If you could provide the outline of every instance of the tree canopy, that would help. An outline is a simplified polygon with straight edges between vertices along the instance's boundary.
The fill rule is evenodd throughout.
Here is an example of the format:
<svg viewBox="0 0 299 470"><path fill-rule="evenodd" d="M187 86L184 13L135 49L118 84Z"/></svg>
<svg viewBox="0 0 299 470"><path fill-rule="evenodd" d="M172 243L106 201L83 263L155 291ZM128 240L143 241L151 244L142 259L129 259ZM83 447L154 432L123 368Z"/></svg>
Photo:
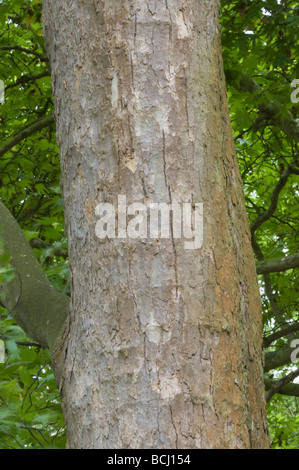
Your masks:
<svg viewBox="0 0 299 470"><path fill-rule="evenodd" d="M272 448L299 448L298 426L299 384L298 354L292 355L299 345L298 290L298 268L299 264L298 241L299 198L298 185L299 163L298 145L299 135L299 106L293 82L299 77L298 46L299 7L296 1L280 0L231 1L223 0L221 19L224 69L226 74L228 98L238 160L243 180L247 211L251 226L252 242L259 278L263 309L265 360L265 384ZM0 39L0 78L4 83L5 101L0 107L0 198L20 225L46 275L53 286L65 296L69 296L67 245L64 229L63 200L59 183L60 176L59 151L56 144L50 69L43 38L40 0L9 0L0 3L1 34ZM51 359L49 351L26 336L5 307L0 308L0 337L6 348L5 363L0 365L0 448L62 448L65 444L65 429L58 392L51 367ZM0 282L4 285L16 276L9 257L0 245Z"/></svg>

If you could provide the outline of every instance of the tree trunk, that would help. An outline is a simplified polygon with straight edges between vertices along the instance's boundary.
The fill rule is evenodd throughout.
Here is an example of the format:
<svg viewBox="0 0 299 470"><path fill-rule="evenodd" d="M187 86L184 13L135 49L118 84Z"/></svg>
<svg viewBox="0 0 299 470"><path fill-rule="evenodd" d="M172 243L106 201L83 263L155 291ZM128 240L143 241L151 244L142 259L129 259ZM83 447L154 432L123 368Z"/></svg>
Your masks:
<svg viewBox="0 0 299 470"><path fill-rule="evenodd" d="M235 156L227 103L221 53L218 0L113 1L77 0L60 2L44 0L44 27L51 66L56 112L57 136L60 150L72 293L68 328L63 345L63 359L60 383L70 448L259 448L269 446L265 418L262 361L260 300L240 177ZM172 228L168 239L97 238L95 230L99 217L95 209L101 203L110 203L117 208L119 195L125 195L127 203L204 204L203 245L196 249L186 249L185 238L175 238Z"/></svg>

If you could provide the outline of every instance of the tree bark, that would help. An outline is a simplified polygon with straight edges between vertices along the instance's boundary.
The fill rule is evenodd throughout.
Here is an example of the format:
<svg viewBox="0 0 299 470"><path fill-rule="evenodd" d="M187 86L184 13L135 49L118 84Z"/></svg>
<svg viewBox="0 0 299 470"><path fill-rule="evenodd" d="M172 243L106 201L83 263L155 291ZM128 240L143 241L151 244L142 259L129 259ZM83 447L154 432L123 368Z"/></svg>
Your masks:
<svg viewBox="0 0 299 470"><path fill-rule="evenodd" d="M60 386L68 432L68 447L75 448L260 448L269 446L265 415L262 359L261 308L241 181L235 155L225 89L220 40L218 0L108 1L77 0L60 2L43 0L44 29L51 66L58 142L60 150L72 293L67 335L63 344L64 357ZM204 241L201 249L185 250L185 240L170 235L170 239L98 239L94 229L98 220L94 210L99 203L110 203L117 207L118 195L126 195L128 203L204 203Z"/></svg>

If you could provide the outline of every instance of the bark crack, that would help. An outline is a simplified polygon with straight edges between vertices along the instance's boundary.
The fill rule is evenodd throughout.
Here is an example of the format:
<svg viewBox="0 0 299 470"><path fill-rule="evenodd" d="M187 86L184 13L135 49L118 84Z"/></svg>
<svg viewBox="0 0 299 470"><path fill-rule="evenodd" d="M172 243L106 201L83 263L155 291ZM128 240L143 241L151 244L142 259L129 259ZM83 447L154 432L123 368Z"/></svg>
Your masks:
<svg viewBox="0 0 299 470"><path fill-rule="evenodd" d="M168 0L165 0L165 6L167 11L168 11L170 23L169 28L169 42L172 42L172 38L173 24L171 13L168 5Z"/></svg>
<svg viewBox="0 0 299 470"><path fill-rule="evenodd" d="M169 211L170 217L170 231L171 241L173 249L174 259L175 283L176 297L176 301L178 298L178 278L177 257L177 252L174 240L173 225L173 214L171 210ZM162 133L163 141L163 161L164 179L166 188L168 192L170 206L172 206L172 198L171 187L168 181L166 166L166 150L165 133L163 129Z"/></svg>
<svg viewBox="0 0 299 470"><path fill-rule="evenodd" d="M137 13L135 13L135 22L134 37L134 44L136 50L136 46L137 32Z"/></svg>
<svg viewBox="0 0 299 470"><path fill-rule="evenodd" d="M186 74L186 70L184 68L184 76L185 94L185 108L187 124L187 130L189 138L191 138L190 131L190 122L189 117L188 100L188 83Z"/></svg>
<svg viewBox="0 0 299 470"><path fill-rule="evenodd" d="M171 422L175 431L176 440L175 441L175 448L178 449L178 434L176 426L174 422L173 413L172 408L170 403L169 405L171 420Z"/></svg>
<svg viewBox="0 0 299 470"><path fill-rule="evenodd" d="M133 91L135 89L134 74L134 66L133 62L132 51L130 55L131 71L131 75L132 87ZM134 43L135 41L135 36L134 38Z"/></svg>
<svg viewBox="0 0 299 470"><path fill-rule="evenodd" d="M150 14L153 16L155 15L155 11L152 11L150 7L149 2L147 2L147 8Z"/></svg>

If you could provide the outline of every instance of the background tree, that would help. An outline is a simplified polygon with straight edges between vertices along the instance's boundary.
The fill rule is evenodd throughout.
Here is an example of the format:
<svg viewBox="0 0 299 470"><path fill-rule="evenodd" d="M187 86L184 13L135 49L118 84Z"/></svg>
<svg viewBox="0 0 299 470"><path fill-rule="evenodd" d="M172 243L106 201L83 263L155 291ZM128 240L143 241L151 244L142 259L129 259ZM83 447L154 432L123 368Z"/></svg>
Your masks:
<svg viewBox="0 0 299 470"><path fill-rule="evenodd" d="M298 257L298 119L298 104L291 102L292 81L298 77L298 31L299 11L296 2L283 1L251 2L223 2L222 14L224 58L231 114L239 163L243 180L248 214L251 222L251 228L263 303L265 362L265 382L267 393L269 421L273 439L273 446L298 447L297 414L299 385L295 382L299 372L295 364L291 362L292 342L298 335Z"/></svg>
<svg viewBox="0 0 299 470"><path fill-rule="evenodd" d="M0 107L1 123L1 169L0 182L1 200L10 210L22 228L45 272L53 285L63 293L68 295L67 243L64 234L63 202L61 198L59 182L60 172L57 146L55 139L55 128L52 115L53 105L49 67L45 52L41 21L41 2L8 1L0 4L1 42L0 75L5 84L5 103ZM60 400L49 359L49 351L32 342L2 307L0 320L1 324L1 338L6 344L6 364L0 365L1 389L0 430L1 448L50 447L65 447L65 427L60 405ZM1 258L1 282L10 280L14 274L9 265L9 260L4 253Z"/></svg>
<svg viewBox="0 0 299 470"><path fill-rule="evenodd" d="M295 54L298 44L298 8L295 2L250 2L222 2L222 17L224 60L231 114L239 163L244 183L248 214L250 218L263 302L265 358L265 382L269 400L268 411L273 447L298 447L297 426L298 389L295 365L291 363L291 341L298 336L298 293L297 284L298 249L296 223L298 219L298 136L296 116L298 107L290 101L291 81L298 76L298 62ZM59 185L59 164L52 113L53 109L48 61L45 51L41 25L41 5L39 1L26 2L12 1L1 3L2 35L0 45L1 61L0 76L6 84L6 102L1 107L1 199L18 221L52 284L64 294L68 294L67 246L64 235L63 208ZM49 362L49 352L32 343L14 323L4 308L1 314L1 333L7 349L7 362L1 369L1 418L0 435L3 447L64 446L63 421L59 408L59 400ZM1 275L4 283L14 276L8 257L3 253Z"/></svg>

